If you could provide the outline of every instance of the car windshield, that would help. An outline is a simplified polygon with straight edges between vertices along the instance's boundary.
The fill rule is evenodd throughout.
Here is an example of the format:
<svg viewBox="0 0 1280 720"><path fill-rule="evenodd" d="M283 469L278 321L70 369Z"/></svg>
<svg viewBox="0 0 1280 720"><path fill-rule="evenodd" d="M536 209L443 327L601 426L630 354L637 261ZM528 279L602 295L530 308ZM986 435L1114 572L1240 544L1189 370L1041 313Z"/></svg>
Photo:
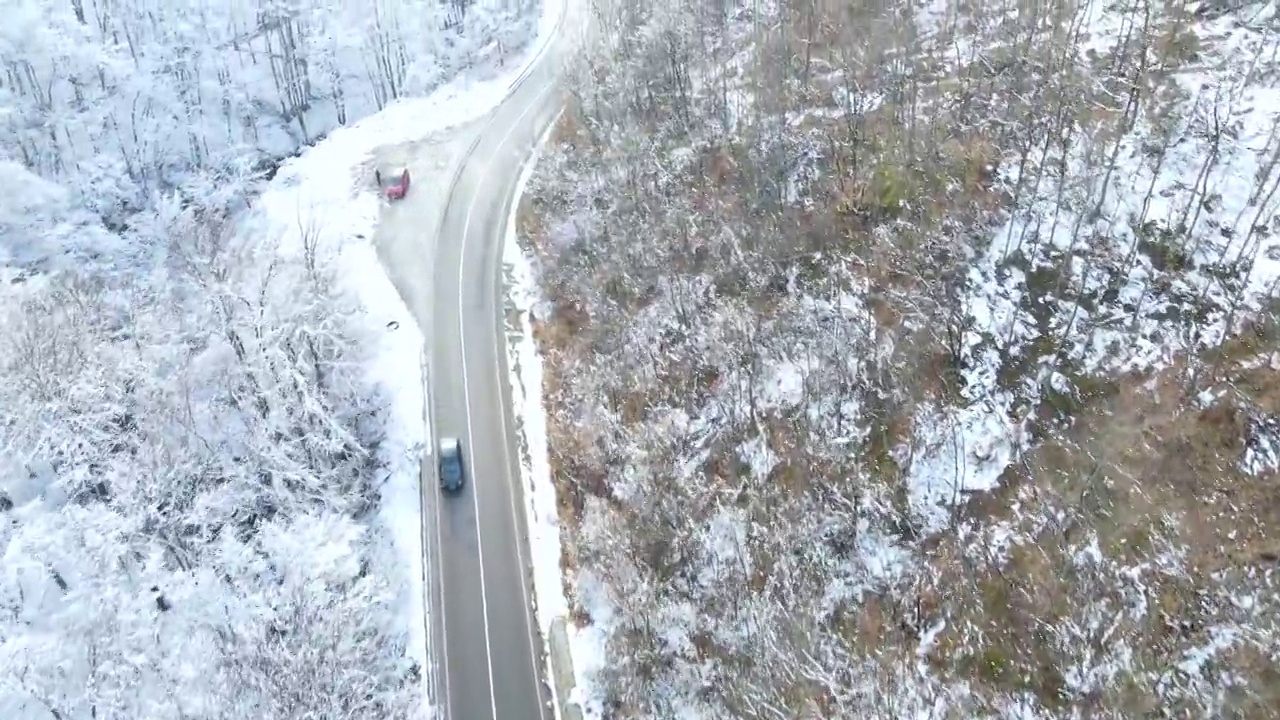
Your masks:
<svg viewBox="0 0 1280 720"><path fill-rule="evenodd" d="M441 457L442 457L443 472L451 479L456 477L460 474L461 468L458 445L454 444L452 445L445 445L442 449Z"/></svg>

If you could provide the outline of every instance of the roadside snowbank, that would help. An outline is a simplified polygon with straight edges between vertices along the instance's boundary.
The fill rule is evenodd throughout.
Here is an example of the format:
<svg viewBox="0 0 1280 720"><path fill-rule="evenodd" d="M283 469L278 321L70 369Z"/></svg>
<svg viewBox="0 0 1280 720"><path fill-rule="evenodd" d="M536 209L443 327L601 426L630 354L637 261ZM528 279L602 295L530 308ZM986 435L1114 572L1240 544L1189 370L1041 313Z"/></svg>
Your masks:
<svg viewBox="0 0 1280 720"><path fill-rule="evenodd" d="M520 200L553 127L553 121L522 170L517 184L507 224L503 255L507 307L516 311L515 328L509 315L506 336L509 379L516 421L535 594L535 612L543 642L544 656L551 657L552 625L557 618L568 620L569 608L564 589L557 496L549 463L547 421L543 397L543 360L533 335L531 313L542 313L547 304L542 301L532 262L520 244L517 232L517 217ZM567 700L575 702L587 710L592 706L588 680L599 669L601 657L599 638L586 636L570 623L568 629L570 652L574 665L576 686L570 699L557 697L556 717L561 718L560 704ZM555 689L554 669L548 661L546 682Z"/></svg>
<svg viewBox="0 0 1280 720"><path fill-rule="evenodd" d="M540 311L543 305L530 260L520 246L516 230L519 201L542 153L536 149L525 164L518 179L508 220L503 252L504 271L508 282L506 289L509 303L513 304L519 316L518 325L514 330L508 325L507 348L510 387L522 443L520 460L524 483L536 596L535 607L540 629L545 639L554 618L567 612L568 606L563 590L559 566L562 555L560 543L555 489L551 477L548 449L546 414L542 398L543 364L533 336L530 313ZM547 133L538 143L538 149L544 144Z"/></svg>

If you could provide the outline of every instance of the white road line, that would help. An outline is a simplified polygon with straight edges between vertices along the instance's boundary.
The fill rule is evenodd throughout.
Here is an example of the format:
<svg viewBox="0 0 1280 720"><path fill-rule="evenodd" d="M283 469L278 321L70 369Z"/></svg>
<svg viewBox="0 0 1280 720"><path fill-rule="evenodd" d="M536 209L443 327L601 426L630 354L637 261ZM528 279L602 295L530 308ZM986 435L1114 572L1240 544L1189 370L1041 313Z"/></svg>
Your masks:
<svg viewBox="0 0 1280 720"><path fill-rule="evenodd" d="M459 336L462 364L466 421L469 441L467 451L469 460L474 469L474 436L466 361L465 336L465 326L462 309L464 305L463 292L465 286L463 270L466 256L465 245L478 196L473 194L464 223L463 232L464 248L460 254L458 274L459 278ZM478 493L472 476L472 494L475 513L482 596L482 610L484 618L485 648L488 670L492 716L497 720L496 697L493 680L491 640L488 617L487 597ZM554 82L545 87L508 128L497 148L505 146L521 122L549 90L558 86ZM481 184L488 177L492 164L492 158L484 167L480 175Z"/></svg>
<svg viewBox="0 0 1280 720"><path fill-rule="evenodd" d="M438 688L438 677L433 634L435 625L432 621L432 604L431 577L438 573L438 567L432 567L430 559L433 555L426 526L428 508L426 488L421 486L424 474L420 464L419 481L419 509L422 526L421 539L422 589L425 666L422 670L426 687L426 700L428 705L437 700ZM430 406L430 376L428 368L427 350L425 344L420 353L420 369L423 392L423 409L422 414L428 442L433 442ZM430 456L434 464L434 448L430 448ZM426 455L429 449L424 447L422 451Z"/></svg>
<svg viewBox="0 0 1280 720"><path fill-rule="evenodd" d="M437 659L444 687L444 713L442 717L448 718L452 716L451 691L448 663L448 648L447 616L445 595L444 570L441 554L443 546L440 510L442 503L442 493L439 481L439 467L438 444L432 447L432 477L433 495L435 500L434 517L436 540L435 554L436 558L435 573L437 580L436 594L439 600L440 613L441 657ZM436 436L434 410L434 394L431 400L430 434L434 445ZM429 380L434 383L434 376ZM430 364L427 371L430 373Z"/></svg>
<svg viewBox="0 0 1280 720"><path fill-rule="evenodd" d="M440 628L447 627L444 593L443 570L442 564L439 560L440 556L440 550L443 546L439 508L441 495L438 480L433 477L433 494L435 498L434 519L436 539L435 554L437 559L435 570L437 581L434 588L440 610ZM447 651L448 641L446 632L441 632L441 656L435 660L443 686L443 706L445 713L442 717L448 717L451 710L451 691L447 658ZM437 456L433 452L432 463L438 463ZM433 626L432 635L436 631Z"/></svg>
<svg viewBox="0 0 1280 720"><path fill-rule="evenodd" d="M541 638L541 628L533 602L536 596L532 599L524 571L526 567L532 574L532 561L527 564L521 551L521 545L528 541L528 536L532 531L530 527L526 527L526 538L517 541L517 555L522 569L521 580L521 587L524 600L538 634ZM563 106L554 116L543 131L539 133L538 138L529 154L519 166L516 189L520 190L520 183L526 173L537 160L539 149L544 145L552 130L564 111ZM528 636L531 668L534 676L547 681L554 702L558 700L554 681L549 672L547 678L539 677L536 648L532 634ZM509 226L514 222L519 204L520 195L512 195L510 211L503 228L502 242L505 246L507 235L513 231ZM519 528L517 497L524 497L523 482L517 481L511 495L511 504L513 527ZM495 351L500 358L507 351L504 335L498 335L495 339ZM504 253L500 251L495 256L492 276L498 279ZM511 468L509 438L504 437L502 444L507 467ZM502 379L501 372L502 363L496 363L494 367L498 383L510 383L510 378ZM504 431L507 423L506 403L501 401L500 409ZM546 719L545 708L539 702L539 718ZM495 290L500 301L502 288L500 280ZM545 88L535 100L535 106L546 93ZM542 638L547 644L550 653L549 638ZM523 478L522 471L517 468L518 477ZM531 498L526 498L526 504L533 502ZM503 333L505 333L505 322L503 322Z"/></svg>

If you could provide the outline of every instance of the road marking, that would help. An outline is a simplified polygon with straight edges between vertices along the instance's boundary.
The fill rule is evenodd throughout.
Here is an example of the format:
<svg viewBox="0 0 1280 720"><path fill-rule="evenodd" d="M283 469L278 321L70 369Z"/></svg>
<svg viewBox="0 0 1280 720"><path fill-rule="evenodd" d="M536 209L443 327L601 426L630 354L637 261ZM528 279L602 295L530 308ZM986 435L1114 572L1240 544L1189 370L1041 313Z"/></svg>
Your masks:
<svg viewBox="0 0 1280 720"><path fill-rule="evenodd" d="M459 311L459 337L462 360L461 367L463 376L465 413L469 441L467 451L469 460L474 469L474 437L466 356L465 326L463 318L465 275L463 271L466 257L465 244L470 235L469 229L476 204L477 196L473 194L466 216L463 229L463 248L460 254L458 271L459 281L458 307ZM492 716L497 720L496 697L493 680L491 642L488 616L487 599L479 502L473 474L471 491L475 513L482 596L482 609L484 620L485 648L488 670ZM554 82L544 87L508 128L495 150L501 150L507 143L524 118L532 111L549 91L559 86ZM481 171L479 180L483 183L493 165L492 155ZM541 701L538 702L540 717L545 717ZM536 659L533 666L534 676L538 676ZM522 572L521 585L524 590L525 580ZM519 553L519 540L517 536L517 552ZM491 122L497 118L496 112Z"/></svg>
<svg viewBox="0 0 1280 720"><path fill-rule="evenodd" d="M439 600L440 614L440 623L441 657L436 660L443 680L445 717L451 717L452 712L451 695L451 686L447 659L448 635L443 562L440 554L443 546L440 512L442 493L439 481L438 446L435 440L436 436L434 406L434 393L429 401L429 433L433 444L432 451L432 483L434 500L434 519L436 539L435 553L436 557L435 574L437 581L436 594ZM434 382L428 361L427 369L429 382Z"/></svg>
<svg viewBox="0 0 1280 720"><path fill-rule="evenodd" d="M438 677L434 663L435 653L433 638L435 624L430 621L432 603L431 578L437 574L438 568L431 566L430 559L433 553L430 547L430 539L426 523L429 510L427 506L427 489L421 484L429 479L422 464L425 460L420 455L420 468L419 477L420 491L418 497L422 528L421 537L421 557L423 585L422 589L425 666L422 670L426 687L426 700L428 705L434 700L438 690ZM423 392L423 403L422 416L427 441L431 443L431 418L429 392L430 386L427 353L425 343L420 353L420 369ZM431 457L434 463L433 448L423 447L422 453Z"/></svg>

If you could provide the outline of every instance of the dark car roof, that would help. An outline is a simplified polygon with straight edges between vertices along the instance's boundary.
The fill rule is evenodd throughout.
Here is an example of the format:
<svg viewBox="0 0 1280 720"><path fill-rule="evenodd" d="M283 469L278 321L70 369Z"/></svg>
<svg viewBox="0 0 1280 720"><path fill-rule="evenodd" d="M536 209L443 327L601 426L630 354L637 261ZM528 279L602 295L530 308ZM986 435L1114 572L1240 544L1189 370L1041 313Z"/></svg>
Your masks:
<svg viewBox="0 0 1280 720"><path fill-rule="evenodd" d="M456 439L442 439L440 460L442 480L445 485L451 488L459 487L462 482L462 469L460 449L460 445Z"/></svg>

